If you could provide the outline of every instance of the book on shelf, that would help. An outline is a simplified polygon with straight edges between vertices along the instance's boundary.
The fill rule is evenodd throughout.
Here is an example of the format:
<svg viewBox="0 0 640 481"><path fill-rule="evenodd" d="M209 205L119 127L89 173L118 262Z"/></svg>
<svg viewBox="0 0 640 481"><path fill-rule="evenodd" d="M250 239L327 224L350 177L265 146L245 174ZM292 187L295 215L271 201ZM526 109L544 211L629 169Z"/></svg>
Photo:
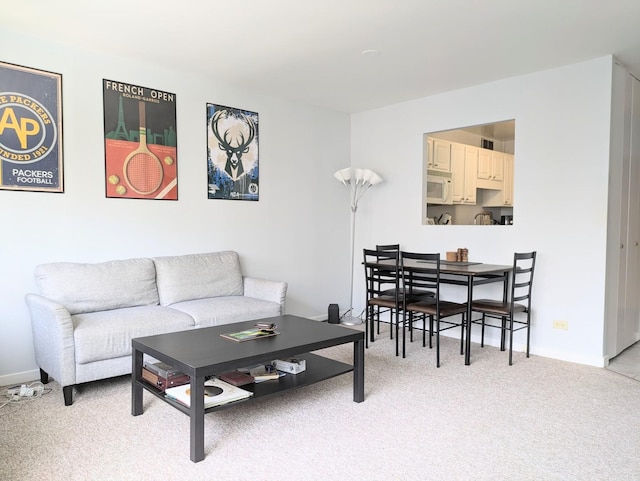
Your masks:
<svg viewBox="0 0 640 481"><path fill-rule="evenodd" d="M204 407L207 408L227 404L236 401L248 398L253 395L253 393L240 388L216 378L213 378L204 382L205 395L204 396ZM165 389L165 396L190 408L190 397L191 395L190 384Z"/></svg>
<svg viewBox="0 0 640 481"><path fill-rule="evenodd" d="M142 379L148 383L152 385L161 391L165 391L167 388L181 385L190 383L190 378L188 375L180 373L181 375L174 376L167 378L160 376L154 372L150 370L143 366L142 373Z"/></svg>
<svg viewBox="0 0 640 481"><path fill-rule="evenodd" d="M249 373L236 370L235 371L231 371L217 374L216 377L235 386L240 386L249 384L254 382L254 379Z"/></svg>
<svg viewBox="0 0 640 481"><path fill-rule="evenodd" d="M224 338L233 340L239 342L268 337L271 337L279 334L279 331L270 329L266 329L258 327L256 327L237 332L222 334L220 335Z"/></svg>
<svg viewBox="0 0 640 481"><path fill-rule="evenodd" d="M185 376L185 374L172 366L166 363L162 362L153 362L145 361L142 367L154 373L158 376L165 379L169 379L174 377L178 377Z"/></svg>

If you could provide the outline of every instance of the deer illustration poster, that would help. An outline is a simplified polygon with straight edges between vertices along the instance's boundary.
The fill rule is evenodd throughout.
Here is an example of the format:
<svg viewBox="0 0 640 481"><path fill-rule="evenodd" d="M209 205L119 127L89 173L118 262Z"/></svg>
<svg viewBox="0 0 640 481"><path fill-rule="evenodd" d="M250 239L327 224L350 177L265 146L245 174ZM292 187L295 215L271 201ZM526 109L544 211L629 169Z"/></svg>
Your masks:
<svg viewBox="0 0 640 481"><path fill-rule="evenodd" d="M175 94L115 81L103 79L105 151L105 174L106 198L125 198L177 200L177 152L176 107Z"/></svg>
<svg viewBox="0 0 640 481"><path fill-rule="evenodd" d="M253 112L214 104L207 104L207 150L208 172L208 199L254 200L259 201L259 155L258 114Z"/></svg>

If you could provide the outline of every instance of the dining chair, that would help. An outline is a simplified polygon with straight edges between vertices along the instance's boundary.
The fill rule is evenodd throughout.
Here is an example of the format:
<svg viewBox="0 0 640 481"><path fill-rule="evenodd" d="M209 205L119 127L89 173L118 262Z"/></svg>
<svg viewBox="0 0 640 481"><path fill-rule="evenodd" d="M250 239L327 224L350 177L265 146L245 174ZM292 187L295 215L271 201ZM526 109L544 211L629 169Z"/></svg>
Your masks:
<svg viewBox="0 0 640 481"><path fill-rule="evenodd" d="M425 296L432 297L436 294L432 291L415 288L408 293L410 296L419 297ZM391 251L395 250L400 251L400 244L389 244L387 245L376 245L376 250L387 251Z"/></svg>
<svg viewBox="0 0 640 481"><path fill-rule="evenodd" d="M396 251L400 251L400 245L398 244L389 244L385 245L376 245L376 246L375 250L380 251L391 252ZM393 288L390 288L383 292L384 294L389 295L394 295L394 292L395 293ZM384 272L379 273L382 275L383 273ZM378 329L378 335L379 333L379 327Z"/></svg>
<svg viewBox="0 0 640 481"><path fill-rule="evenodd" d="M463 342L467 304L442 300L440 294L440 284L441 266L439 253L419 253L401 252L400 263L402 274L402 286L406 294L403 298L403 357L405 357L406 335L405 325L409 320L409 328L411 332L415 321L414 313L419 315L423 322L423 347L426 347L426 318L429 317L429 348L433 347L432 338L435 334L436 354L436 366L440 368L440 332L460 326L460 354L463 354ZM407 294L415 290L428 290L434 293L433 297L423 297L416 299ZM414 267L416 263L423 263L425 268L433 266L428 270ZM458 321L451 318L456 315L462 315ZM414 261L411 268L407 265L407 261Z"/></svg>
<svg viewBox="0 0 640 481"><path fill-rule="evenodd" d="M432 291L431 291L411 286L410 290L405 294L416 301L424 297L432 297L436 294ZM391 252L396 251L400 251L400 244L388 244L384 245L376 245L376 250L379 251ZM383 291L382 294L391 296L395 295L395 288L391 288ZM377 334L380 334L380 323L378 319L376 330L377 330ZM390 338L393 338L393 328L390 331ZM404 294L401 286L400 288L400 295ZM384 272L380 272L380 275L384 275Z"/></svg>
<svg viewBox="0 0 640 481"><path fill-rule="evenodd" d="M402 298L400 266L400 252L396 250L385 251L369 249L363 249L366 287L365 326L365 346L368 347L369 342L374 342L374 321L378 326L378 334L381 315L388 312L389 314L391 337L393 332L394 324L397 332L399 320L399 313L402 303ZM396 338L396 355L398 355L398 343Z"/></svg>
<svg viewBox="0 0 640 481"><path fill-rule="evenodd" d="M536 251L526 253L514 253L513 269L509 280L510 286L506 300L480 299L472 301L472 311L482 313L482 318L471 322L482 325L481 338L481 347L484 347L484 339L485 327L499 328L501 332L500 350L505 351L505 344L506 332L509 331L509 365L512 365L513 341L513 332L523 329L527 329L526 350L527 359L530 353L531 302L531 297L536 256ZM499 325L485 322L487 317L501 321ZM525 314L524 319L516 319L515 314ZM514 324L518 324L520 326L514 329Z"/></svg>

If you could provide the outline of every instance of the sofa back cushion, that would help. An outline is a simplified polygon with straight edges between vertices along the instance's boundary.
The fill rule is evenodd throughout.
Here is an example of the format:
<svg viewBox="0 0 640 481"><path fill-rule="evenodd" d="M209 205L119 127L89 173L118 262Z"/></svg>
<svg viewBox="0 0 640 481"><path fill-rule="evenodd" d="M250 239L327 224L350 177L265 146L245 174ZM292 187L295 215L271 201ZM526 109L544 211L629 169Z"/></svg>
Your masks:
<svg viewBox="0 0 640 481"><path fill-rule="evenodd" d="M115 260L102 263L80 263L62 262L43 264L35 268L35 281L42 295L63 305L72 314L94 312L119 308L159 304L159 299L156 284L156 275L154 263L151 259L139 258L124 260Z"/></svg>
<svg viewBox="0 0 640 481"><path fill-rule="evenodd" d="M182 301L225 296L243 295L243 281L240 269L239 256L235 251L224 251L222 252L196 254L177 256L158 257L153 259L156 267L158 289L161 305L165 306Z"/></svg>

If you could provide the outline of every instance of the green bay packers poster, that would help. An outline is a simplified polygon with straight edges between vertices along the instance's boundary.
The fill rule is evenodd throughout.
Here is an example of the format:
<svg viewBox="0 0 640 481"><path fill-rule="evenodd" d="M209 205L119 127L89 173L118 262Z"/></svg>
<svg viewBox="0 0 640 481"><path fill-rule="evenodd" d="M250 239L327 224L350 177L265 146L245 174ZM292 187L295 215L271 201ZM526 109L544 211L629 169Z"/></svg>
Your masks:
<svg viewBox="0 0 640 481"><path fill-rule="evenodd" d="M214 104L207 104L207 150L208 172L208 199L248 200L253 201L259 201L259 150L258 113Z"/></svg>
<svg viewBox="0 0 640 481"><path fill-rule="evenodd" d="M103 79L105 155L105 186L107 198L124 198L170 200L178 200L177 165L176 96L172 93L112 80Z"/></svg>
<svg viewBox="0 0 640 481"><path fill-rule="evenodd" d="M64 192L63 177L62 127L62 108L61 103L62 75L26 67L0 62L0 189L28 191Z"/></svg>

